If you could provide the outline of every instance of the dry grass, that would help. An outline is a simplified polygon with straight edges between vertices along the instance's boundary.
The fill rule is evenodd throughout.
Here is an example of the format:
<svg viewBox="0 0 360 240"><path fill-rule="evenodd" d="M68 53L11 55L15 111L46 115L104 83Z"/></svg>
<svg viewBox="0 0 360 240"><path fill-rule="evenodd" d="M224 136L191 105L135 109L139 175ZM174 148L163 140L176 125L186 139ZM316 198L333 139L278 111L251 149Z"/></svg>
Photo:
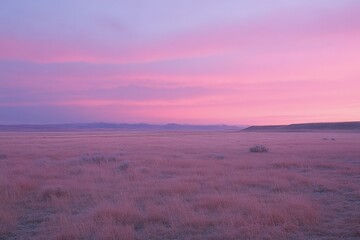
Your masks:
<svg viewBox="0 0 360 240"><path fill-rule="evenodd" d="M360 135L347 133L155 133L0 133L0 149L5 149L8 156L0 161L0 239L201 239L359 239L360 232ZM260 141L272 149L266 154L253 154L248 151L248 146ZM323 138L331 139L336 137L336 141L322 141Z"/></svg>

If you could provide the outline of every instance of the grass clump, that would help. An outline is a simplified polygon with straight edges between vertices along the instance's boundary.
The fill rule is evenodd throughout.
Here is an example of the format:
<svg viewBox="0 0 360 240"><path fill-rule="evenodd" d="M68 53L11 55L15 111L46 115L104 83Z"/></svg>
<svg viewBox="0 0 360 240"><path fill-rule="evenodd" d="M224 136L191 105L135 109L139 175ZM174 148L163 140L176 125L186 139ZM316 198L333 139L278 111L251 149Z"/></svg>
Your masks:
<svg viewBox="0 0 360 240"><path fill-rule="evenodd" d="M249 148L249 150L250 152L255 153L264 153L269 151L269 149L263 145L256 145Z"/></svg>
<svg viewBox="0 0 360 240"><path fill-rule="evenodd" d="M127 170L129 167L129 162L127 161L122 162L118 167L118 170Z"/></svg>
<svg viewBox="0 0 360 240"><path fill-rule="evenodd" d="M103 155L99 153L95 153L93 154L87 154L81 158L81 161L85 163L96 164L102 164L106 163L115 162L116 160L117 159L113 156L109 156Z"/></svg>

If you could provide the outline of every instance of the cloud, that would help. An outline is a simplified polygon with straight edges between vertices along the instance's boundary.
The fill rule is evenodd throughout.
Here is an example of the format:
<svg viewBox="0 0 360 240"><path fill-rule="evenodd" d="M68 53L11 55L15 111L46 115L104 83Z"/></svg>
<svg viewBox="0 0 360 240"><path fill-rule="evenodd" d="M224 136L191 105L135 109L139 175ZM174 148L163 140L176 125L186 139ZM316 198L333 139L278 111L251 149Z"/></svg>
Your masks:
<svg viewBox="0 0 360 240"><path fill-rule="evenodd" d="M44 63L55 62L80 62L113 64L138 63L183 59L221 55L236 50L245 50L249 48L270 48L274 50L279 50L291 48L314 41L318 43L326 39L343 42L353 41L355 45L357 41L353 38L359 38L360 32L360 18L356 10L360 8L358 2L320 13L318 8L313 12L309 10L300 10L295 13L291 12L276 12L248 22L238 22L231 24L215 24L196 29L188 30L160 38L145 38L141 40L124 32L117 37L104 34L103 38L90 38L86 41L74 38L64 39L56 39L50 36L44 36L40 38L24 37L13 35L2 35L0 42L0 58L10 60L19 60ZM105 24L110 27L125 32L126 27L111 19L105 19Z"/></svg>
<svg viewBox="0 0 360 240"><path fill-rule="evenodd" d="M295 12L291 9L284 8L251 18L229 18L234 21L204 22L200 24L179 24L174 31L167 30L171 24L167 24L163 33L155 26L149 30L139 31L140 24L106 14L83 17L83 12L79 23L67 22L69 29L59 29L60 34L50 27L57 27L62 21L44 23L20 33L8 26L6 30L0 30L0 106L0 122L35 121L64 121L90 119L94 121L146 121L197 122L258 123L320 119L338 120L355 119L360 116L359 95L360 57L360 26L359 3L347 1L343 4L302 8ZM33 111L34 117L21 117ZM40 113L44 110L55 117ZM43 34L36 35L34 29Z"/></svg>

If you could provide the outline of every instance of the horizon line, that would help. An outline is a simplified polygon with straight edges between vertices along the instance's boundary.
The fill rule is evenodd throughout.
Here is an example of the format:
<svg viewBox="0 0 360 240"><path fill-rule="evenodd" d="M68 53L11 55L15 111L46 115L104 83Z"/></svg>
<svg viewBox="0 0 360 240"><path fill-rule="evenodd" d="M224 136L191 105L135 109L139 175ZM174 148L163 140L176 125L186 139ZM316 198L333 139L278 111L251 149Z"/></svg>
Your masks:
<svg viewBox="0 0 360 240"><path fill-rule="evenodd" d="M6 123L0 123L0 126L26 126L33 125L31 126L60 125L69 125L94 124L123 125L141 125L141 124L145 125L162 126L170 125L191 126L231 126L235 127L254 126L281 126L288 125L303 124L336 123L351 123L360 122L360 120L350 120L346 121L332 121L310 122L298 122L279 124L253 124L255 125L249 124L230 124L224 123L210 124L212 123L207 124L185 123L172 122L162 123L140 122L102 122L104 121L96 122L81 122L59 123L14 123L10 124Z"/></svg>

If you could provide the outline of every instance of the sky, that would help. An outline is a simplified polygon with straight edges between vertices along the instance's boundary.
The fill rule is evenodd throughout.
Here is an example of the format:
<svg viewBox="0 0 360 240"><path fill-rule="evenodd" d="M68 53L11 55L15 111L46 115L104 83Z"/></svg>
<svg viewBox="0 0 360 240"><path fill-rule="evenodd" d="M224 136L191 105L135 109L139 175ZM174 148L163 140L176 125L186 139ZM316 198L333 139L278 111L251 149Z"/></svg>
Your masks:
<svg viewBox="0 0 360 240"><path fill-rule="evenodd" d="M197 0L170 1L166 0L65 0L59 1L37 0L30 1L16 0L2 0L0 4L0 124L36 124L89 122L140 123L233 124L237 125L282 124L308 122L355 121L360 119L360 1L356 0Z"/></svg>

